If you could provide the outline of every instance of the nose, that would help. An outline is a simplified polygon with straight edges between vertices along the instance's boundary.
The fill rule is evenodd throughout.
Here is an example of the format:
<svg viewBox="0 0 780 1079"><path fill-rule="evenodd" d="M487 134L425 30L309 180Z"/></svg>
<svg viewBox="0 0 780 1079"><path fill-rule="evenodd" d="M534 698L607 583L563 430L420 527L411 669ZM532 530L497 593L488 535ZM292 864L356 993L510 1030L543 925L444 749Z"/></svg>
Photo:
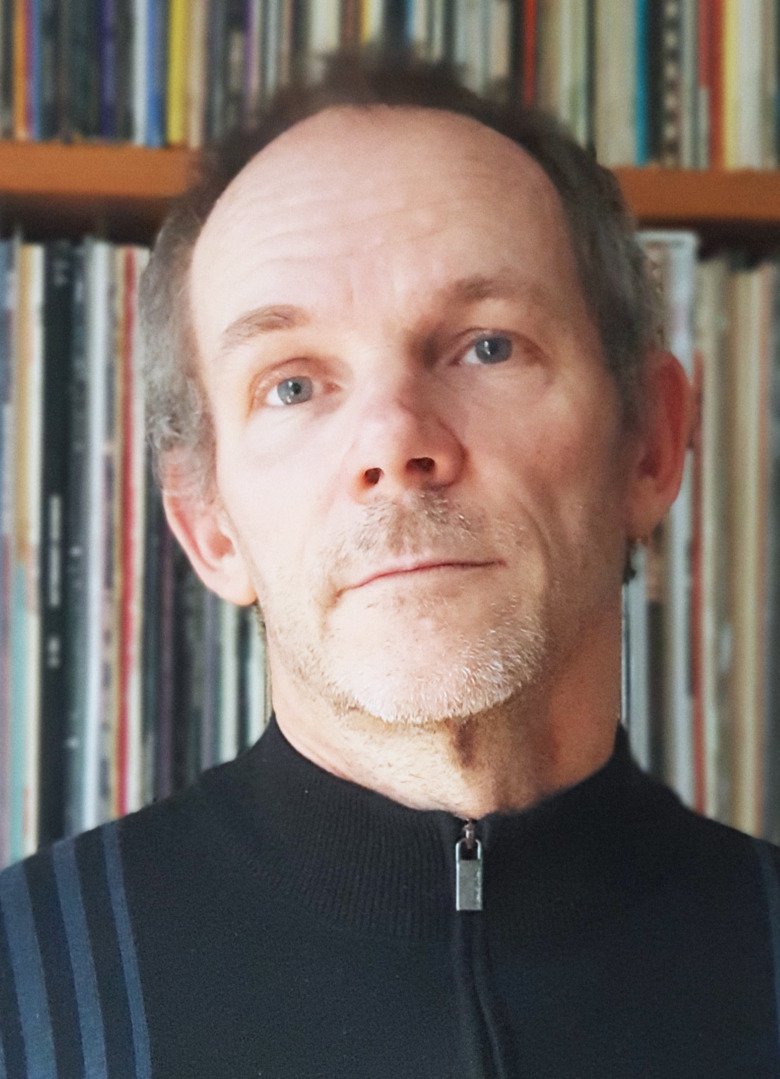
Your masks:
<svg viewBox="0 0 780 1079"><path fill-rule="evenodd" d="M371 496L373 492L381 493L383 497L393 497L410 490L442 489L458 481L462 473L466 456L464 447L434 402L415 394L414 387L408 386L391 393L378 393L361 407L356 418L356 434L349 451L349 470L353 497L361 499Z"/></svg>

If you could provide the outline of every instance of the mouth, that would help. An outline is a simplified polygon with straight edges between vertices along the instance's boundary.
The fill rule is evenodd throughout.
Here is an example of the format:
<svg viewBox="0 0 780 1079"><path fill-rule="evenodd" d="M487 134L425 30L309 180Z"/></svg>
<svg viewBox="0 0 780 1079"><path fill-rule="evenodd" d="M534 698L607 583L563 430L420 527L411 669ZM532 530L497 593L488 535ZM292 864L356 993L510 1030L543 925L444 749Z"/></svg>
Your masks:
<svg viewBox="0 0 780 1079"><path fill-rule="evenodd" d="M479 561L473 560L427 560L425 561L387 567L373 573L346 587L343 591L353 591L367 586L379 581L392 578L420 576L443 571L465 571L483 568L499 564L492 560Z"/></svg>

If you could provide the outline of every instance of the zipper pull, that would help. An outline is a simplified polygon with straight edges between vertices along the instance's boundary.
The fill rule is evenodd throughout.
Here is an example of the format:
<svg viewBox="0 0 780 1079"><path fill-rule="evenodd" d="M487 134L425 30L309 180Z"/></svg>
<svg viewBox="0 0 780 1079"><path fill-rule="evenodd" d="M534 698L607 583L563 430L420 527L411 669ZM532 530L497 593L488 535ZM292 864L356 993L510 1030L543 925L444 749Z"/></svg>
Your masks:
<svg viewBox="0 0 780 1079"><path fill-rule="evenodd" d="M482 911L482 881L483 859L481 842L476 838L474 821L470 820L464 824L461 836L456 843L455 849L456 865L456 911Z"/></svg>

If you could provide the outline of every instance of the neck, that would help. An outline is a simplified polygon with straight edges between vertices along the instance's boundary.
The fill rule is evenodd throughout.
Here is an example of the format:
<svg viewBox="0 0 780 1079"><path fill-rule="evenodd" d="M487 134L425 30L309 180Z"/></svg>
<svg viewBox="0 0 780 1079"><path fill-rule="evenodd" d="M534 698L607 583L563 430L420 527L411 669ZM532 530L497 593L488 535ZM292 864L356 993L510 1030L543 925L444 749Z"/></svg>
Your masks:
<svg viewBox="0 0 780 1079"><path fill-rule="evenodd" d="M320 703L301 705L283 677L274 679L274 708L280 729L296 750L330 773L380 793L410 808L444 810L464 819L479 818L491 812L524 810L552 794L571 786L597 771L611 756L620 710L620 643L609 662L588 666L592 653L574 660L565 678L557 679L555 686L534 687L518 693L498 707L474 716L438 722L429 726L393 725L362 713L337 714Z"/></svg>

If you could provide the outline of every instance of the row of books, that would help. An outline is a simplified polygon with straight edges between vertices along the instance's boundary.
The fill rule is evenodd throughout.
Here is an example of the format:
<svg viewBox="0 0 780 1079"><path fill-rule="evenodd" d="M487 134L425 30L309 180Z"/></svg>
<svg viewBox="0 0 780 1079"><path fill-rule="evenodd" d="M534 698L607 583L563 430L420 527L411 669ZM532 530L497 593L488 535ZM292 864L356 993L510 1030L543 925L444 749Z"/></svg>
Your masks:
<svg viewBox="0 0 780 1079"><path fill-rule="evenodd" d="M16 239L0 242L0 471L3 509L0 536L0 865L10 862L63 835L76 833L177 790L208 766L229 758L260 735L268 715L263 638L257 630L255 612L226 605L202 589L164 523L160 498L150 477L143 423L143 384L136 305L138 279L148 252L92 239L33 244Z"/></svg>
<svg viewBox="0 0 780 1079"><path fill-rule="evenodd" d="M484 94L538 104L559 117L607 166L656 164L700 168L773 168L778 162L780 111L778 88L778 32L780 0L321 0L68 0L2 0L0 7L0 137L23 139L116 139L150 146L179 145L199 146L237 126L251 124L266 98L297 71L317 70L324 56L341 47L375 46L454 64L467 85Z"/></svg>
<svg viewBox="0 0 780 1079"><path fill-rule="evenodd" d="M664 297L667 345L685 366L697 392L699 417L678 500L638 558L638 576L625 588L624 711L634 753L641 764L674 786L685 802L705 814L755 834L780 839L780 668L775 660L780 648L780 259L752 263L733 253L697 260L697 237L685 232L640 233Z"/></svg>
<svg viewBox="0 0 780 1079"><path fill-rule="evenodd" d="M14 860L62 834L77 832L178 789L210 765L229 758L260 735L270 709L263 638L254 609L234 609L207 593L193 575L165 524L143 439L143 386L136 302L138 280L147 252L94 239L31 244L18 238L0 242L0 470L3 512L0 540L0 864ZM688 805L754 833L780 838L780 669L769 660L780 644L780 263L748 265L732 254L697 260L697 237L686 232L641 233L664 295L669 346L687 367L699 392L701 420L679 498L650 544L636 555L637 575L625 591L624 718L637 760L676 788Z"/></svg>

